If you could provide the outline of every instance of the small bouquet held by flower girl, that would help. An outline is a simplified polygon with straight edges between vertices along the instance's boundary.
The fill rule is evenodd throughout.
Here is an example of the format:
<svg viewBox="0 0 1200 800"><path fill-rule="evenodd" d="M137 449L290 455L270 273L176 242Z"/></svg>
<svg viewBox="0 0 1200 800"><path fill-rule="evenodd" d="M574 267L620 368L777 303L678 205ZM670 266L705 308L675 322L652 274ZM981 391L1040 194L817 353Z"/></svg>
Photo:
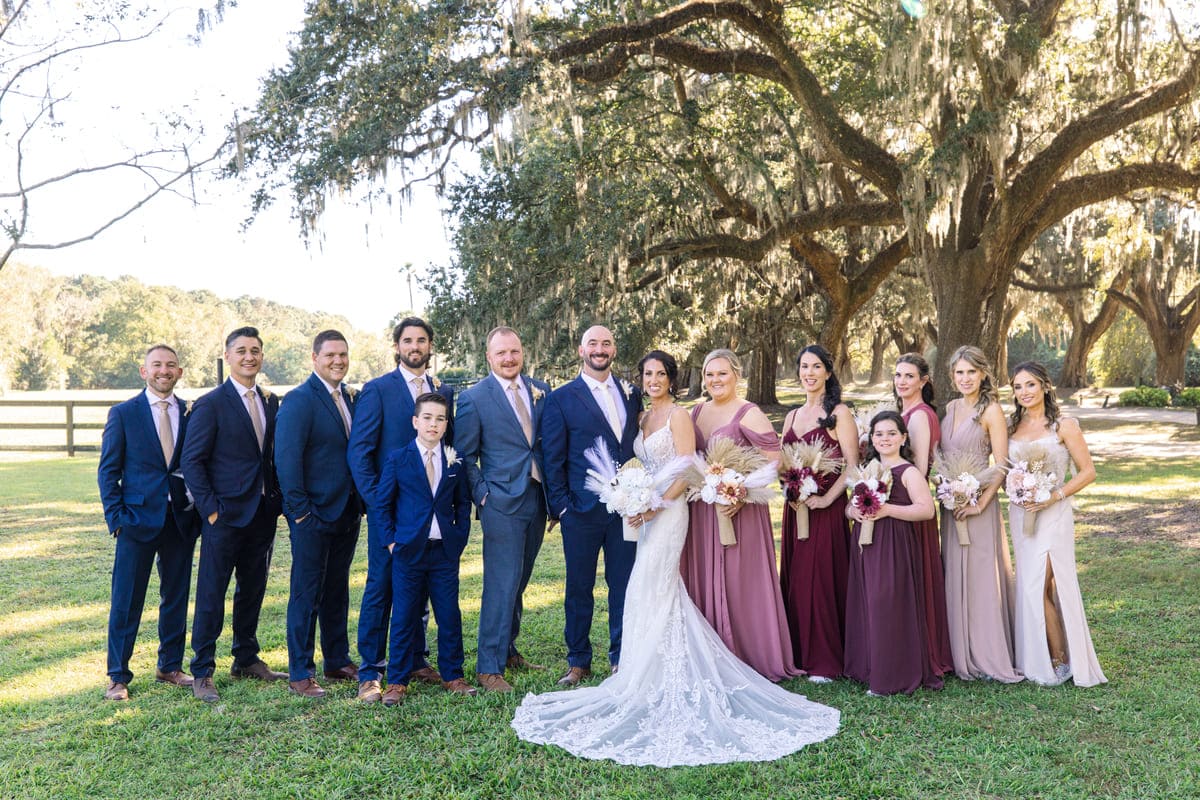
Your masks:
<svg viewBox="0 0 1200 800"><path fill-rule="evenodd" d="M595 444L583 453L589 465L584 487L596 494L609 512L619 514L623 521L623 538L627 541L638 541L639 532L629 526L627 519L654 510L662 509L667 503L662 496L667 487L679 477L688 465L687 459L677 459L653 476L638 458L633 458L619 466L602 438L597 438Z"/></svg>
<svg viewBox="0 0 1200 800"><path fill-rule="evenodd" d="M987 455L981 451L965 449L947 453L940 448L935 451L933 462L937 500L950 512L965 506L976 506L984 488L997 477L998 471L996 467L989 467ZM959 545L968 546L970 541L966 520L954 518Z"/></svg>
<svg viewBox="0 0 1200 800"><path fill-rule="evenodd" d="M778 476L777 467L754 448L740 446L728 437L718 436L710 441L705 455L695 454L689 478L688 500L697 500L716 505L734 505L739 502L766 504L775 496L775 483ZM732 519L719 512L716 514L721 545L737 545Z"/></svg>
<svg viewBox="0 0 1200 800"><path fill-rule="evenodd" d="M893 477L892 472L877 459L873 459L865 464L849 467L847 471L847 485L850 491L850 504L863 515L874 515L889 498ZM873 544L874 519L865 519L860 524L859 548Z"/></svg>
<svg viewBox="0 0 1200 800"><path fill-rule="evenodd" d="M818 476L840 473L844 466L844 460L834 454L833 448L819 443L802 441L783 445L780 464L780 482L784 490L787 501L796 513L798 540L809 539L809 510L804 501L819 491Z"/></svg>
<svg viewBox="0 0 1200 800"><path fill-rule="evenodd" d="M1023 507L1030 503L1041 503L1049 500L1053 491L1057 487L1058 476L1048 468L1049 460L1049 452L1044 446L1035 442L1023 447L1025 458L1021 460L1010 460L1005 488L1011 502L1020 505L1024 512L1021 531L1028 536L1033 536L1036 522L1036 513Z"/></svg>

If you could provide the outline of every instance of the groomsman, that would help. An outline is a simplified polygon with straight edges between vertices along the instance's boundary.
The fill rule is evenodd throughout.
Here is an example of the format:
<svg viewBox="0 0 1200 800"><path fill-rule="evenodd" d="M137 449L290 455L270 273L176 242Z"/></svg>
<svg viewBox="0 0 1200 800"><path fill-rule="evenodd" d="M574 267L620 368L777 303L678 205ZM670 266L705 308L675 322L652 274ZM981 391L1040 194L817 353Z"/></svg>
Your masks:
<svg viewBox="0 0 1200 800"><path fill-rule="evenodd" d="M608 513L595 494L584 488L588 465L583 453L601 437L614 457L622 462L632 457L641 406L641 391L610 373L617 349L612 333L605 326L593 326L584 333L579 350L583 365L579 377L554 391L549 397L541 420L546 490L550 514L561 521L566 570L565 629L569 668L557 683L572 687L591 675L592 648L590 634L594 605L593 595L599 552L603 549L608 596L610 644L608 656L614 671L619 663L625 591L636 553L636 544L624 540L620 516Z"/></svg>
<svg viewBox="0 0 1200 800"><path fill-rule="evenodd" d="M192 638L194 655L191 664L194 697L211 703L220 699L212 678L215 667L216 643L223 627L225 598L231 577L237 575L233 605L232 678L250 677L272 682L286 675L273 671L260 659L257 627L264 596L281 502L275 471L273 448L278 397L255 385L263 363L262 340L256 328L244 327L232 331L226 339L224 357L230 373L228 381L196 400L182 454L182 472L203 520Z"/></svg>
<svg viewBox="0 0 1200 800"><path fill-rule="evenodd" d="M546 518L540 425L549 385L522 375L524 348L514 329L499 326L488 333L486 357L492 373L459 396L456 414L455 449L464 462L472 497L478 508L483 530L483 586L478 633L477 672L480 685L491 691L510 692L513 687L504 679L505 667L544 668L526 661L516 647L523 607L522 598L544 537Z"/></svg>
<svg viewBox="0 0 1200 800"><path fill-rule="evenodd" d="M195 541L199 531L199 518L176 471L189 418L173 391L183 372L175 350L164 343L150 347L139 370L147 389L110 410L102 437L98 484L108 530L116 539L109 618L107 668L110 681L104 696L109 700L127 700L132 673L128 666L138 631L152 564L156 558L160 582L159 647L155 680L183 687L191 686L192 678L181 671L186 632L186 619Z"/></svg>
<svg viewBox="0 0 1200 800"><path fill-rule="evenodd" d="M291 533L292 561L287 619L287 640L289 656L289 691L306 698L322 698L326 692L316 681L314 657L316 628L319 619L325 678L334 681L358 681L358 670L350 658L347 625L349 598L349 574L360 530L362 506L349 471L346 455L354 412L354 393L342 383L349 366L348 342L337 330L324 330L315 337L312 350L313 372L309 379L285 395L278 414L275 442L277 472L283 497L284 511Z"/></svg>
<svg viewBox="0 0 1200 800"><path fill-rule="evenodd" d="M366 383L358 398L347 458L357 488L367 507L368 529L368 569L358 624L358 648L362 660L359 669L359 699L368 703L382 700L381 682L387 663L388 628L392 607L392 556L383 542L385 504L380 495L380 478L389 455L413 441L416 436L413 421L416 398L429 391L444 395L452 409L453 391L427 372L434 336L433 328L424 319L409 317L400 321L392 331L397 369ZM420 622L412 638L414 668L411 679L441 685L443 677L427 663L424 629ZM453 423L451 419L446 436L452 440Z"/></svg>

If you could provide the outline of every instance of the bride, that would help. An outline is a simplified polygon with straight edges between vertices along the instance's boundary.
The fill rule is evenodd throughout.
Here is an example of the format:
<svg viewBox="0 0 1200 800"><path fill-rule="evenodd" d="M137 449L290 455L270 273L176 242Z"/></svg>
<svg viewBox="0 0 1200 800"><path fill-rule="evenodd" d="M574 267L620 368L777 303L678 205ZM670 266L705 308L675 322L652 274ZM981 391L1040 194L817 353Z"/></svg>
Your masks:
<svg viewBox="0 0 1200 800"><path fill-rule="evenodd" d="M686 483L678 479L663 493L667 506L628 520L639 533L637 556L628 586L624 614L624 642L619 670L597 686L524 697L511 725L521 739L540 744L554 744L579 757L662 767L776 759L834 735L839 728L839 712L776 686L734 657L688 597L678 567L688 525L688 507L681 497ZM695 437L689 417L673 403L677 366L672 356L655 349L638 363L644 391L652 403L642 417L634 451L652 474L695 452Z"/></svg>

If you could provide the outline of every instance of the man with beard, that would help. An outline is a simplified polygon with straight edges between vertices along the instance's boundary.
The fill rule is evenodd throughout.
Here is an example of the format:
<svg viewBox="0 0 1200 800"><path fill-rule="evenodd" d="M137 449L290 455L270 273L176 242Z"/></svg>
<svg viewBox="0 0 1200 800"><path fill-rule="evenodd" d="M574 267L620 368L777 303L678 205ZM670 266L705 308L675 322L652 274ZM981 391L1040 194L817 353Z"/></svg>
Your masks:
<svg viewBox="0 0 1200 800"><path fill-rule="evenodd" d="M392 602L392 556L381 540L384 529L384 499L380 495L380 478L390 453L410 443L416 436L413 420L416 398L429 391L442 394L453 409L453 391L426 372L435 336L432 327L420 317L407 317L394 326L393 337L397 369L366 383L358 397L347 454L351 473L367 508L368 528L368 569L358 624L358 646L362 662L359 668L359 699L370 704L382 699L381 680L387 664L386 650ZM428 615L428 610L412 638L414 670L410 679L441 685L441 676L427 663L424 628ZM446 439L452 441L452 418L446 433Z"/></svg>
<svg viewBox="0 0 1200 800"><path fill-rule="evenodd" d="M636 552L636 543L624 541L621 517L608 512L595 494L584 487L588 465L583 453L601 438L620 464L632 458L642 394L636 387L610 374L616 348L613 334L605 326L593 326L584 333L579 351L583 363L580 376L550 394L542 419L542 445L544 454L546 494L550 514L561 521L566 570L565 615L565 637L568 650L568 670L557 683L572 687L591 675L592 651L590 633L594 604L593 594L599 553L603 548L608 596L610 640L608 655L614 672L619 662L625 592Z"/></svg>

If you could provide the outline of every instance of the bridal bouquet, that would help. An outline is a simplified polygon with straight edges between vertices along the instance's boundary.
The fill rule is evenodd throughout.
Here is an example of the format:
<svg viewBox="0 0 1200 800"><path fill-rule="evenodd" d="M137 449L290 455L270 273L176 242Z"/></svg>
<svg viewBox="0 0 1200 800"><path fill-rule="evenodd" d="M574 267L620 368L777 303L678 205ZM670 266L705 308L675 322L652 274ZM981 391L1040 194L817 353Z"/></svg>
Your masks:
<svg viewBox="0 0 1200 800"><path fill-rule="evenodd" d="M850 504L863 515L874 515L889 498L893 477L892 472L877 459L874 459L863 465L849 467L847 471L847 485L850 491ZM859 548L873 543L874 519L865 519L860 524Z"/></svg>
<svg viewBox="0 0 1200 800"><path fill-rule="evenodd" d="M935 453L933 463L937 499L948 512L966 506L976 506L984 488L996 478L997 468L989 467L987 456L981 451L963 449L947 453L939 448ZM967 521L954 518L959 544L965 546L970 544Z"/></svg>
<svg viewBox="0 0 1200 800"><path fill-rule="evenodd" d="M589 465L584 485L586 489L595 493L610 513L616 513L622 517L624 527L623 536L626 541L638 541L638 531L630 527L624 519L662 508L667 504L661 493L675 480L687 465L686 459L678 459L657 474L651 474L638 458L633 458L618 467L604 440L598 437L594 445L583 453Z"/></svg>
<svg viewBox="0 0 1200 800"><path fill-rule="evenodd" d="M836 474L844 468L844 460L834 454L833 448L813 442L800 441L783 445L780 464L780 482L785 491L786 498L797 515L797 539L804 540L809 539L809 510L804 501L819 491L818 476Z"/></svg>
<svg viewBox="0 0 1200 800"><path fill-rule="evenodd" d="M1006 480L1006 491L1011 501L1023 507L1027 504L1044 502L1050 499L1051 495L1057 484L1058 477L1049 467L1049 453L1044 446L1035 442L1022 447L1025 457L1021 460L1011 460ZM1036 513L1024 508L1024 518L1022 522L1022 530L1025 535L1033 535L1036 522Z"/></svg>
<svg viewBox="0 0 1200 800"><path fill-rule="evenodd" d="M874 416L883 411L898 411L897 407L894 402L886 400L877 402L865 408L853 412L859 440L859 453L864 453L870 438L870 423Z"/></svg>
<svg viewBox="0 0 1200 800"><path fill-rule="evenodd" d="M774 495L774 484L778 476L777 467L754 448L740 446L726 436L711 439L705 456L693 455L693 468L689 477L689 500L697 500L716 505L734 505L739 502L752 503L768 503ZM716 513L721 545L737 545L731 517Z"/></svg>

